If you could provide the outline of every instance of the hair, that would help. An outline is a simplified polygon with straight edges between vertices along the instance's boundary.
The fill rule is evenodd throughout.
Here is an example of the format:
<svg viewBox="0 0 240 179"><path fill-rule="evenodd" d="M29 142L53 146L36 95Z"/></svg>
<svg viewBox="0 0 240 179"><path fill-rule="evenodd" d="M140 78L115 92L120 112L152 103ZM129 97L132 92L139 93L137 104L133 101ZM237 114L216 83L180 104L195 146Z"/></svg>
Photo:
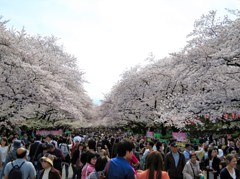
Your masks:
<svg viewBox="0 0 240 179"><path fill-rule="evenodd" d="M212 157L212 153L213 149L210 148L208 151L208 157L211 161Z"/></svg>
<svg viewBox="0 0 240 179"><path fill-rule="evenodd" d="M91 163L91 159L98 156L97 155L95 152L89 152L87 157L87 161L90 165Z"/></svg>
<svg viewBox="0 0 240 179"><path fill-rule="evenodd" d="M162 143L158 141L157 140L156 145L157 151L159 151L161 146L162 146Z"/></svg>
<svg viewBox="0 0 240 179"><path fill-rule="evenodd" d="M108 152L104 149L102 149L99 151L103 153L104 154L102 155L107 157L108 156Z"/></svg>
<svg viewBox="0 0 240 179"><path fill-rule="evenodd" d="M190 158L192 158L194 156L198 157L197 156L195 152L191 152L193 153L190 153Z"/></svg>
<svg viewBox="0 0 240 179"><path fill-rule="evenodd" d="M129 140L125 140L127 139L123 140L120 142L119 143L117 147L117 153L119 157L123 157L125 156L127 151L131 152L133 150L134 146L134 144Z"/></svg>
<svg viewBox="0 0 240 179"><path fill-rule="evenodd" d="M18 154L20 153L16 152L16 155L18 159L21 159L25 157L27 153L27 152L26 148L22 153Z"/></svg>
<svg viewBox="0 0 240 179"><path fill-rule="evenodd" d="M6 137L2 137L2 139L0 139L6 142L5 146L8 146L8 139Z"/></svg>
<svg viewBox="0 0 240 179"><path fill-rule="evenodd" d="M233 158L237 158L233 155L235 154L228 154L226 157L226 161L228 165L232 160Z"/></svg>
<svg viewBox="0 0 240 179"><path fill-rule="evenodd" d="M108 159L104 156L102 157L98 157L98 158L95 165L95 169L98 173L98 171L103 171L108 161Z"/></svg>
<svg viewBox="0 0 240 179"><path fill-rule="evenodd" d="M38 134L35 136L36 141L37 140L41 140L42 136Z"/></svg>
<svg viewBox="0 0 240 179"><path fill-rule="evenodd" d="M96 147L96 141L94 139L90 139L88 142L88 145L89 149L94 149L95 151Z"/></svg>
<svg viewBox="0 0 240 179"><path fill-rule="evenodd" d="M153 141L149 141L148 144L149 145L152 147L154 146L154 142Z"/></svg>
<svg viewBox="0 0 240 179"><path fill-rule="evenodd" d="M50 139L54 139L54 138L53 134L49 134L45 137L47 138L48 136Z"/></svg>
<svg viewBox="0 0 240 179"><path fill-rule="evenodd" d="M156 170L157 172L156 179L160 179L162 178L163 162L162 156L160 152L156 151L152 151L154 152L150 152L146 159L146 169L148 169L148 179L154 179L154 174Z"/></svg>

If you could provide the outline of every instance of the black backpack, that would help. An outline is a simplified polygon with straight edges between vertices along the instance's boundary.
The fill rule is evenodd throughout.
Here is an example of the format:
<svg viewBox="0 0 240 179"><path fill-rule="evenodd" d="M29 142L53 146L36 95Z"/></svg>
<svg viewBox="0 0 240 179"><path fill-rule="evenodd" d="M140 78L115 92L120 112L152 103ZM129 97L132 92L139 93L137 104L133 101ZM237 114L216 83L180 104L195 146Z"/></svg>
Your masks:
<svg viewBox="0 0 240 179"><path fill-rule="evenodd" d="M20 166L16 165L13 165L13 162L11 162L12 168L10 172L9 171L8 179L23 179L22 171L20 169L25 162L23 162Z"/></svg>

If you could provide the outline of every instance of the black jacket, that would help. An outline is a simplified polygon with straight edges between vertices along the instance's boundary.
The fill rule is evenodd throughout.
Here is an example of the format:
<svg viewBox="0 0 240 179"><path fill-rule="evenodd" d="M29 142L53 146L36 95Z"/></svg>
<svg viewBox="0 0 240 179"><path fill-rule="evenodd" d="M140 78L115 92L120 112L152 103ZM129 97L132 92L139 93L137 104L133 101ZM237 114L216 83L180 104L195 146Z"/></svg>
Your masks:
<svg viewBox="0 0 240 179"><path fill-rule="evenodd" d="M165 168L168 173L170 177L171 178L175 178L182 179L183 177L183 176L182 172L186 162L185 163L185 158L183 154L179 152L178 151L179 155L179 161L177 167L175 166L175 162L172 152L168 152L166 156L164 162L165 160Z"/></svg>

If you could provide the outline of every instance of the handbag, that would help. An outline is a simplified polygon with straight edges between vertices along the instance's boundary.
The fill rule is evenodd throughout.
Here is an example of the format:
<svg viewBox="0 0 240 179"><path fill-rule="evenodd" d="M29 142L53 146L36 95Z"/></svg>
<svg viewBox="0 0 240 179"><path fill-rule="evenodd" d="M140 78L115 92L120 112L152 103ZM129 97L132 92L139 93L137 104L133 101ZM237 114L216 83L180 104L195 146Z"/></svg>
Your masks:
<svg viewBox="0 0 240 179"><path fill-rule="evenodd" d="M195 175L195 173L191 163L190 164L193 171L194 177L194 179L200 179L201 175Z"/></svg>

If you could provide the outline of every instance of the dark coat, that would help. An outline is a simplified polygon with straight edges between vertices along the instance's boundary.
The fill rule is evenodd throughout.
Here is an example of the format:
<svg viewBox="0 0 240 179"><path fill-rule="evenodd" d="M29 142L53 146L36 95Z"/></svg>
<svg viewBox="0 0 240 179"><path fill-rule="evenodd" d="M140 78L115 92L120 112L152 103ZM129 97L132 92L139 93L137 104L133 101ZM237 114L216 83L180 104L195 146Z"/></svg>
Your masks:
<svg viewBox="0 0 240 179"><path fill-rule="evenodd" d="M30 157L30 161L33 161L31 162L36 161L37 161L37 157L42 151L42 146L41 142L37 141L34 142L34 143L30 145L29 155Z"/></svg>
<svg viewBox="0 0 240 179"><path fill-rule="evenodd" d="M214 179L217 179L218 174L219 176L220 170L220 164L221 160L219 158L215 157L214 156L212 164L212 168L216 171L218 172L214 173ZM207 179L210 177L208 177L209 173L209 170L205 168L207 167L205 166L209 166L209 159L207 159L204 161L205 169L207 172Z"/></svg>
<svg viewBox="0 0 240 179"><path fill-rule="evenodd" d="M220 173L220 179L233 179L226 168L223 168ZM240 179L240 173L238 169L235 169L236 177L236 179Z"/></svg>
<svg viewBox="0 0 240 179"><path fill-rule="evenodd" d="M55 158L54 159L53 164L54 168L60 171L61 173L62 171L62 164L61 166L62 162L63 160L64 162L64 155L62 151L60 149L56 148L55 147L54 151L50 152L52 151L48 151L49 154L54 155L57 157Z"/></svg>
<svg viewBox="0 0 240 179"><path fill-rule="evenodd" d="M61 179L61 176L58 170L57 170L53 167L52 167L49 173L49 179ZM40 178L38 179L42 179L44 171L45 170L41 170L40 173Z"/></svg>
<svg viewBox="0 0 240 179"><path fill-rule="evenodd" d="M185 158L183 154L179 152L178 151L179 155L179 161L177 167L175 166L175 162L172 152L168 152L166 156L164 162L165 160L165 166L166 170L168 173L170 178L175 178L182 179L183 177L183 176L182 172L186 162L185 163Z"/></svg>

